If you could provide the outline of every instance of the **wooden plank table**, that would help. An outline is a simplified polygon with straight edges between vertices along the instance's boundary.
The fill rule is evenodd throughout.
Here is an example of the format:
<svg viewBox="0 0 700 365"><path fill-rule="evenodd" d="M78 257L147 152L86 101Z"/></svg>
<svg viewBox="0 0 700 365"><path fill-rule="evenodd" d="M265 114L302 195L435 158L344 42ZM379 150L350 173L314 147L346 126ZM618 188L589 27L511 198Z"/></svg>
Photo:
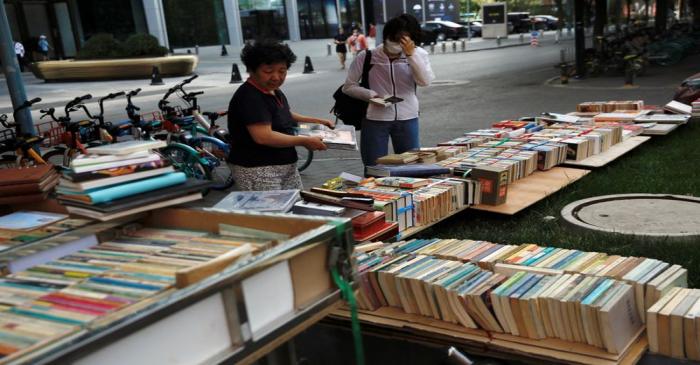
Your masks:
<svg viewBox="0 0 700 365"><path fill-rule="evenodd" d="M523 179L517 181L508 186L508 190L506 202L500 205L488 205L482 204L471 207L473 209L508 215L513 215L543 199L588 174L590 170L574 168L555 167L547 171L537 171L531 175Z"/></svg>
<svg viewBox="0 0 700 365"><path fill-rule="evenodd" d="M649 140L652 137L636 136L635 137L631 137L624 141L613 146L604 152L587 158L580 161L566 160L565 165L574 167L587 168L598 168L604 166Z"/></svg>
<svg viewBox="0 0 700 365"><path fill-rule="evenodd" d="M512 359L533 361L538 363L542 361L571 364L590 364L605 365L637 363L648 348L648 342L643 327L621 354L613 354L594 346L555 339L535 340L503 333L488 333L482 330L469 329L462 326L414 314L408 314L397 308L383 307L375 311L360 310L359 316L364 334L381 334L385 332L393 338L401 338L412 341L445 345L458 345L476 353L481 352L486 355ZM350 312L344 307L334 311L324 323L331 321L339 321L343 323L350 320Z"/></svg>

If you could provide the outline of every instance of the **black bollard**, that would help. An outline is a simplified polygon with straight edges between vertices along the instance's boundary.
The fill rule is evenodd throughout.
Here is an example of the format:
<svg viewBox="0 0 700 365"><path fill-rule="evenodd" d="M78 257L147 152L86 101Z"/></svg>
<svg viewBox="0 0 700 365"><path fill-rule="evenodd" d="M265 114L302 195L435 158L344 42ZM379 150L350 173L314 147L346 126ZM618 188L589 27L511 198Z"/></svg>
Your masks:
<svg viewBox="0 0 700 365"><path fill-rule="evenodd" d="M232 65L232 69L230 82L231 84L235 83L239 83L242 82L242 78L238 67L236 63L233 63Z"/></svg>
<svg viewBox="0 0 700 365"><path fill-rule="evenodd" d="M222 44L221 47L221 56L228 56L228 53L226 48L224 44Z"/></svg>
<svg viewBox="0 0 700 365"><path fill-rule="evenodd" d="M164 83L160 74L159 69L157 66L153 66L151 77L151 81L150 85L163 85Z"/></svg>
<svg viewBox="0 0 700 365"><path fill-rule="evenodd" d="M314 73L314 70L310 57L308 56L305 57L304 68L303 73L305 74Z"/></svg>

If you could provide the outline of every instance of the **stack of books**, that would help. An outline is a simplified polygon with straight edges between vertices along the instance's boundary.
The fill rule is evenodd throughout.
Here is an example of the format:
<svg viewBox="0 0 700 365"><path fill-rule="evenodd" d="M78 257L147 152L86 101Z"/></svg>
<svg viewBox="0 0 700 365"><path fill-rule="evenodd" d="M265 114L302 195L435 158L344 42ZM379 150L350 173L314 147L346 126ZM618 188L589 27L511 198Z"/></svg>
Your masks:
<svg viewBox="0 0 700 365"><path fill-rule="evenodd" d="M538 246L534 244L512 245L497 244L484 241L462 240L423 239L398 242L375 247L373 251L362 255L396 255L401 254L422 255L449 260L473 263L484 269L507 275L511 275L518 272L528 272L548 275L579 274L586 276L606 277L626 282L633 287L637 305L636 312L644 321L644 312L674 287L687 287L687 270L677 265L672 265L658 260L640 257L627 257L596 252L587 252L571 249Z"/></svg>
<svg viewBox="0 0 700 365"><path fill-rule="evenodd" d="M55 170L53 165L47 164L28 167L0 169L0 205L9 204L19 204L37 202L46 199L48 195L58 183L59 179L59 175Z"/></svg>
<svg viewBox="0 0 700 365"><path fill-rule="evenodd" d="M694 117L700 117L700 99L697 99L691 103L691 116Z"/></svg>
<svg viewBox="0 0 700 365"><path fill-rule="evenodd" d="M0 217L0 251L4 251L25 244L43 239L53 235L69 231L86 225L92 222L92 220L86 219L69 219L68 215L34 211L19 211Z"/></svg>
<svg viewBox="0 0 700 365"><path fill-rule="evenodd" d="M367 166L365 169L366 176L377 177L394 177L398 176L403 177L426 177L450 173L450 170L443 167L437 164L427 164L418 163L414 164L381 165Z"/></svg>
<svg viewBox="0 0 700 365"><path fill-rule="evenodd" d="M401 254L396 256L367 256L358 260L360 292L358 303L362 308L372 310L385 306L397 307L410 314L417 314L448 322L460 324L467 328L483 330L536 339L554 338L596 346L616 354L622 353L643 329L643 324L635 308L635 295L631 285L614 279L573 274L549 275L521 272L509 276L485 270L472 263L465 263L422 255Z"/></svg>
<svg viewBox="0 0 700 365"><path fill-rule="evenodd" d="M700 360L700 289L690 289L674 287L647 311L647 330L650 352L674 357L679 359Z"/></svg>
<svg viewBox="0 0 700 365"><path fill-rule="evenodd" d="M89 154L76 157L72 162L70 168L64 171L57 188L58 200L71 213L103 220L109 220L136 213L201 199L201 192L211 184L205 181L190 179L182 172L176 172L169 161L153 150L165 146L165 141L128 141L88 149Z"/></svg>
<svg viewBox="0 0 700 365"><path fill-rule="evenodd" d="M609 101L587 102L579 103L576 108L577 112L586 113L606 113L618 111L639 111L644 109L644 102L641 100L633 100L629 101Z"/></svg>
<svg viewBox="0 0 700 365"><path fill-rule="evenodd" d="M4 361L9 356L19 356L81 329L100 327L111 323L139 310L150 303L177 288L186 286L222 269L231 263L272 246L270 241L247 242L239 237L229 237L197 231L143 228L134 229L120 231L114 239L31 267L0 279L0 296L4 310L0 315L1 328L0 345Z"/></svg>
<svg viewBox="0 0 700 365"><path fill-rule="evenodd" d="M300 191L297 189L289 190L257 191L237 191L229 194L212 207L212 209L229 212L238 211L250 211L274 213L285 213L291 210L294 205L300 198Z"/></svg>

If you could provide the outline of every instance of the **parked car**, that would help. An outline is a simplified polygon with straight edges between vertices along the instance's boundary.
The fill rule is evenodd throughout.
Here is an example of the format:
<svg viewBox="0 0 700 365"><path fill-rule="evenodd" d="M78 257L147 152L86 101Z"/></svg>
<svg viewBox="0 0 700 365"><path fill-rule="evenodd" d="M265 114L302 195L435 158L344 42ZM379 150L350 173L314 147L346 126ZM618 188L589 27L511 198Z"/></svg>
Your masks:
<svg viewBox="0 0 700 365"><path fill-rule="evenodd" d="M530 16L529 12L511 12L507 14L507 21L512 23L513 27L512 32L515 33L525 33L529 32L530 28Z"/></svg>
<svg viewBox="0 0 700 365"><path fill-rule="evenodd" d="M558 18L550 15L536 15L531 17L531 21L535 22L535 28L538 29L550 30L554 30L558 29Z"/></svg>
<svg viewBox="0 0 700 365"><path fill-rule="evenodd" d="M482 22L478 21L461 21L457 23L467 28L471 31L471 36L474 37L481 37L482 35Z"/></svg>
<svg viewBox="0 0 700 365"><path fill-rule="evenodd" d="M421 27L424 33L423 43L428 43L447 40L448 39L456 40L462 37L467 37L467 28L459 24L449 21L428 21Z"/></svg>

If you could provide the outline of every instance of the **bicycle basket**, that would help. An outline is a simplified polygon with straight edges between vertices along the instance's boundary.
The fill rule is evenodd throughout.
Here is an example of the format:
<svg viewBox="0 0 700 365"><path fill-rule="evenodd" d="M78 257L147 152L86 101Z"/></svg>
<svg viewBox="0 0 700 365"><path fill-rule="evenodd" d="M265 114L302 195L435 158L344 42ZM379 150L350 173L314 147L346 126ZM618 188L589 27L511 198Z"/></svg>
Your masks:
<svg viewBox="0 0 700 365"><path fill-rule="evenodd" d="M5 143L3 142L11 141L16 139L16 137L14 129L6 129L1 131L0 132L0 143Z"/></svg>
<svg viewBox="0 0 700 365"><path fill-rule="evenodd" d="M45 138L42 142L41 147L51 147L62 144L64 140L65 127L59 123L52 121L36 124L37 134Z"/></svg>

